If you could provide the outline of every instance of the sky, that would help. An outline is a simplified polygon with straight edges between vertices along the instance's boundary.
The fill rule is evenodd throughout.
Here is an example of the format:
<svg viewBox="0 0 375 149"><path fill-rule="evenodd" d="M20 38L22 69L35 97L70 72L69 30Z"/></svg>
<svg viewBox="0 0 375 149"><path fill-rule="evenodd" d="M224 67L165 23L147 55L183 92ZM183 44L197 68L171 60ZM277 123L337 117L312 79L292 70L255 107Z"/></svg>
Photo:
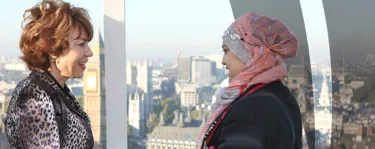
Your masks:
<svg viewBox="0 0 375 149"><path fill-rule="evenodd" d="M184 55L190 56L212 54L222 54L221 43L221 37L224 31L234 20L234 18L229 0L130 0L126 0L125 9L126 39L127 60L150 59L158 59L163 58L169 60L173 60L176 56L178 49ZM18 46L18 42L21 32L21 27L22 17L24 10L31 7L42 0L25 0L21 3L18 1L7 1L7 7L0 9L0 22L2 22L0 30L0 56L18 56L21 54ZM305 21L306 33L308 34L311 59L325 55L324 59L329 58L329 42L328 44L325 16L322 2L318 1L300 0ZM65 0L76 6L83 7L89 11L95 28L100 24L102 35L104 35L103 28L103 0Z"/></svg>
<svg viewBox="0 0 375 149"><path fill-rule="evenodd" d="M172 59L176 56L176 51L179 50L185 55L221 54L221 35L234 19L230 6L229 1L205 0L191 0L187 1L165 0L126 0L126 21L126 43L127 57L129 60L140 59L157 59L161 58ZM18 47L18 42L21 32L21 25L23 12L42 0L26 0L21 3L18 1L7 1L7 7L1 9L0 18L2 25L0 29L0 56L17 56L21 54ZM88 10L92 18L95 28L100 21L103 35L103 0L65 0L76 6L83 7Z"/></svg>
<svg viewBox="0 0 375 149"><path fill-rule="evenodd" d="M21 23L23 20L23 14L25 10L32 7L42 0L23 0L22 2L18 1L11 1L6 1L6 7L0 8L0 20L1 24L0 33L0 56L19 56L21 53L18 46L18 42L21 34ZM64 1L69 2L75 6L82 7L88 10L95 28L99 23L103 24L103 0L66 0Z"/></svg>
<svg viewBox="0 0 375 149"><path fill-rule="evenodd" d="M177 0L126 0L126 22L126 46L128 59L151 58L157 57L172 58L176 57L177 50L180 50L182 54L191 56L195 55L212 54L222 54L221 43L221 37L224 31L234 20L232 11L229 0L187 0L183 1Z"/></svg>

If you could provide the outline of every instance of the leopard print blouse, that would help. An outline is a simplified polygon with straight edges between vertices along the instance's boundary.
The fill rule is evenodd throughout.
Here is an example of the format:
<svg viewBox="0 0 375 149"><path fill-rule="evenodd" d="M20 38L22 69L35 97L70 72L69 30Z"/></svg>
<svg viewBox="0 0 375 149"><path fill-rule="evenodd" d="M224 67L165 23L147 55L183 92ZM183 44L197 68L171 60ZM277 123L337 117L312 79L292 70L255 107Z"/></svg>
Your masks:
<svg viewBox="0 0 375 149"><path fill-rule="evenodd" d="M3 120L5 125L6 132L11 149L30 149L39 148L58 149L62 148L71 149L93 149L94 142L91 130L90 120L68 88L66 86L62 87L49 72L32 71L29 76L18 84L15 89L10 102L7 113ZM62 101L60 105L56 106L53 101L58 101L58 100ZM61 107L58 111L56 107Z"/></svg>

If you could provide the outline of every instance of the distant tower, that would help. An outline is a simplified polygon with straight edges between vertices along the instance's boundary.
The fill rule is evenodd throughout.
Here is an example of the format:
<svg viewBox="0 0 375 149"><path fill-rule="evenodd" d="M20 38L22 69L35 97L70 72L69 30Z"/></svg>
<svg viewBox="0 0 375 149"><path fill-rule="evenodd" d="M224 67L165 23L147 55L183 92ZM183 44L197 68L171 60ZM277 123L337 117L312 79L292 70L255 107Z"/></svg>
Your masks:
<svg viewBox="0 0 375 149"><path fill-rule="evenodd" d="M177 81L182 82L189 82L191 81L192 65L192 58L188 56L179 56L177 59Z"/></svg>
<svg viewBox="0 0 375 149"><path fill-rule="evenodd" d="M179 121L179 117L177 109L175 112L174 110L174 116L175 116L173 120L172 124L177 125Z"/></svg>
<svg viewBox="0 0 375 149"><path fill-rule="evenodd" d="M105 106L105 102L104 71L104 43L100 31L100 27L98 27L94 34L94 36L90 45L93 55L89 60L89 61L86 65L86 70L85 74L83 78L84 82L84 106L83 104L84 109L90 118L91 119L92 131L95 142L101 146L100 148L106 148L106 137Z"/></svg>
<svg viewBox="0 0 375 149"><path fill-rule="evenodd" d="M188 110L187 113L187 117L185 118L185 122L189 124L190 123L192 122L192 119L190 110Z"/></svg>
<svg viewBox="0 0 375 149"><path fill-rule="evenodd" d="M176 53L176 58L178 59L181 55L181 51L179 50L177 50Z"/></svg>
<svg viewBox="0 0 375 149"><path fill-rule="evenodd" d="M152 89L153 91L152 72L152 66L149 66L149 65L146 59L142 62L140 61L136 64L137 74L136 82L138 87L142 90L143 90L146 95L144 104L145 108L144 114L147 116L149 116L152 111L153 100L153 96Z"/></svg>
<svg viewBox="0 0 375 149"><path fill-rule="evenodd" d="M176 58L174 63L177 67L178 65L178 60L181 55L181 51L179 50L177 50L176 53Z"/></svg>
<svg viewBox="0 0 375 149"><path fill-rule="evenodd" d="M137 87L136 87L135 91L131 92L130 91L128 95L129 105L128 113L129 125L131 126L135 129L134 132L139 135L141 135L145 133L146 123L147 118L144 116L146 116L144 113L145 108L144 107L144 103L145 99L144 92Z"/></svg>
<svg viewBox="0 0 375 149"><path fill-rule="evenodd" d="M178 124L176 125L181 128L185 127L185 123L183 118L183 114L181 111L180 115L180 119Z"/></svg>
<svg viewBox="0 0 375 149"><path fill-rule="evenodd" d="M126 65L126 84L138 85L137 84L137 67L132 64L131 61L128 61Z"/></svg>
<svg viewBox="0 0 375 149"><path fill-rule="evenodd" d="M159 126L165 126L166 124L164 119L163 114L164 113L160 112L160 117Z"/></svg>
<svg viewBox="0 0 375 149"><path fill-rule="evenodd" d="M137 84L145 93L149 94L152 90L152 67L150 67L147 61L147 60L142 61L144 62L138 61L137 65L136 63L137 71Z"/></svg>

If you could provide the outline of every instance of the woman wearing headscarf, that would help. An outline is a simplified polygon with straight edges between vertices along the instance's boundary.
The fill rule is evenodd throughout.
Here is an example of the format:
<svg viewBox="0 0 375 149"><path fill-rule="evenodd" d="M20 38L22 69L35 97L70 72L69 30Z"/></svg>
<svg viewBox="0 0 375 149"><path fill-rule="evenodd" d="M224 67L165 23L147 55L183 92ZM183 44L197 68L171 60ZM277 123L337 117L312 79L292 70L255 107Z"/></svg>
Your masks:
<svg viewBox="0 0 375 149"><path fill-rule="evenodd" d="M212 106L212 110L197 142L196 149L298 149L302 148L302 125L299 107L296 100L288 89L280 80L286 76L286 70L282 63L282 59L291 58L297 54L298 46L298 42L296 36L288 29L286 25L279 20L265 16L259 15L253 12L249 12L235 20L224 33L222 47L225 54L222 62L229 71L229 83L228 87L220 89L216 94L217 102Z"/></svg>

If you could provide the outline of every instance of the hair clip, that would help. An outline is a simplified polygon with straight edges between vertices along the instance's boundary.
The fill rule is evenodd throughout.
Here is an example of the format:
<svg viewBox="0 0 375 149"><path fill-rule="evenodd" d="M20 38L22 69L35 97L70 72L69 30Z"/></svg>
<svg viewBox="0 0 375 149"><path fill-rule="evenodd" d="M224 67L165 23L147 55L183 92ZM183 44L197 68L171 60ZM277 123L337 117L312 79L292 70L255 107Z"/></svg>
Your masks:
<svg viewBox="0 0 375 149"><path fill-rule="evenodd" d="M41 4L40 7L41 11L44 7L45 11L47 11L51 8L51 4L49 4L53 2L53 0L45 0L42 2L42 6Z"/></svg>

